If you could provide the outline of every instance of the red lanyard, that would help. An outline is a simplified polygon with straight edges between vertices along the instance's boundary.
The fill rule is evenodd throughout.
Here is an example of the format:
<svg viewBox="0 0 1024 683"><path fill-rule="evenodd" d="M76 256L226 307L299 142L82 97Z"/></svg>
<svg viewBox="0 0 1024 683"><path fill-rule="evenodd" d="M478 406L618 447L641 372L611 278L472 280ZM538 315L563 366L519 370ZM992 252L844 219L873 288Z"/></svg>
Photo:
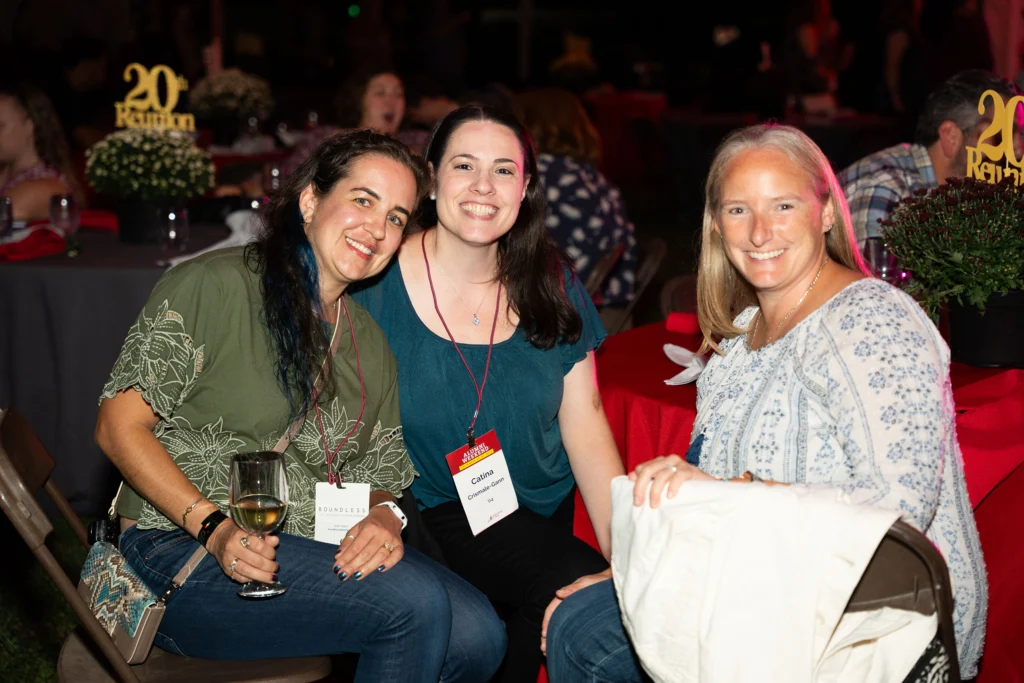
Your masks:
<svg viewBox="0 0 1024 683"><path fill-rule="evenodd" d="M341 301L348 324L355 356L360 387L361 397L360 413L353 427L335 449L331 452L328 447L326 433L318 403L316 399L316 391L314 386L314 405L322 437L328 473L328 483L335 484L337 479L332 468L333 461L339 451L355 433L359 428L364 414L366 402L366 393L357 344L352 323L346 301L341 296ZM337 331L338 320L335 324L335 335ZM333 355L330 361L333 362Z"/></svg>
<svg viewBox="0 0 1024 683"><path fill-rule="evenodd" d="M492 325L484 374L482 383L478 383L475 376L448 327L440 310L432 280L430 267L425 244L426 240L426 232L421 243L427 275L435 309L443 326L472 380L478 396L478 401L469 427L466 434L468 447L473 447L475 443L474 427L481 407L484 388L487 381L497 322L500 307L501 287L500 281L498 286L494 318Z"/></svg>

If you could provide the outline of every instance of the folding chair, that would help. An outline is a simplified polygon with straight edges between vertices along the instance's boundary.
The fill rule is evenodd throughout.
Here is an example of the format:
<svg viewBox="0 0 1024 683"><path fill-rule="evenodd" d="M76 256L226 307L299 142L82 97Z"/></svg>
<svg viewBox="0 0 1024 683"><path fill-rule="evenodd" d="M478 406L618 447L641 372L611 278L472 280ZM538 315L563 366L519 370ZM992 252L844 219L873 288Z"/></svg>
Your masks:
<svg viewBox="0 0 1024 683"><path fill-rule="evenodd" d="M72 581L44 543L54 527L35 499L35 494L43 487L83 544L87 546L87 531L51 477L55 464L25 419L13 409L0 412L0 507L71 606L83 626L65 639L57 664L58 680L64 683L106 683L119 680L125 683L180 681L199 683L304 683L322 679L331 673L331 658L323 657L231 661L188 658L172 654L155 647L146 662L130 667L121 656L110 637L93 615ZM81 629L89 636L83 640Z"/></svg>
<svg viewBox="0 0 1024 683"><path fill-rule="evenodd" d="M609 334L615 334L622 330L644 292L656 275L667 255L668 246L665 240L660 238L651 238L647 241L644 254L637 271L634 297L622 312L615 324L610 327Z"/></svg>
<svg viewBox="0 0 1024 683"><path fill-rule="evenodd" d="M613 270L626 249L626 243L622 242L605 252L597 261L587 278L585 285L585 289L592 299L596 298L600 294L605 281Z"/></svg>
<svg viewBox="0 0 1024 683"><path fill-rule="evenodd" d="M905 522L898 520L887 532L866 569L847 605L845 612L869 611L885 607L916 612L926 615L937 614L939 635L950 661L949 683L961 683L952 616L953 601L948 568L942 556L926 536Z"/></svg>

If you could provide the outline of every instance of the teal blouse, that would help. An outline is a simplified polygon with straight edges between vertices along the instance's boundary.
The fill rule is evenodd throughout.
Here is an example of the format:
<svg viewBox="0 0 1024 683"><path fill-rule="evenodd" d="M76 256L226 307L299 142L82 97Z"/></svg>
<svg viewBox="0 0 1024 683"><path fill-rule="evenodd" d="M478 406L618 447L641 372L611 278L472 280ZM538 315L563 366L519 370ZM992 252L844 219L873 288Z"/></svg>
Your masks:
<svg viewBox="0 0 1024 683"><path fill-rule="evenodd" d="M557 417L563 396L564 376L607 336L596 310L576 276L566 275L566 293L583 319L583 331L577 343L561 343L546 351L533 346L520 328L506 341L494 344L489 375L475 431L478 436L495 429L508 464L520 505L549 517L575 486ZM398 387L405 444L419 475L411 486L421 508L428 509L459 498L444 456L465 444L465 437L477 400L475 387L449 338L436 335L419 320L408 295L397 258L376 281L351 294L368 311L382 329L398 362ZM478 381L482 378L488 349L486 344L459 344Z"/></svg>

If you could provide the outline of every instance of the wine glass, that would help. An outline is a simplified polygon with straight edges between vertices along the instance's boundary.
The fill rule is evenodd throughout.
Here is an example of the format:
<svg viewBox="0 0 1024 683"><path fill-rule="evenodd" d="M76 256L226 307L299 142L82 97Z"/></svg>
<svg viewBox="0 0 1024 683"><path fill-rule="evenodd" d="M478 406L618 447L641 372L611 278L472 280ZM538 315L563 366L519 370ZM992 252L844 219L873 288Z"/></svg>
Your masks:
<svg viewBox="0 0 1024 683"><path fill-rule="evenodd" d="M160 226L161 231L160 240L162 251L166 253L186 251L189 234L189 217L187 208L180 207L170 209L162 218L167 219L161 221Z"/></svg>
<svg viewBox="0 0 1024 683"><path fill-rule="evenodd" d="M62 232L67 237L73 237L77 232L80 220L78 203L72 194L54 195L50 200L49 216L51 224Z"/></svg>
<svg viewBox="0 0 1024 683"><path fill-rule="evenodd" d="M14 222L13 205L11 197L7 196L0 196L0 239L9 236L13 231Z"/></svg>
<svg viewBox="0 0 1024 683"><path fill-rule="evenodd" d="M49 215L51 225L64 235L67 246L67 254L74 257L79 253L80 247L77 236L80 219L78 203L72 194L53 195L50 200Z"/></svg>
<svg viewBox="0 0 1024 683"><path fill-rule="evenodd" d="M890 252L882 237L874 236L866 239L863 253L865 261L875 276L884 281L894 285L899 285L901 274L894 255Z"/></svg>
<svg viewBox="0 0 1024 683"><path fill-rule="evenodd" d="M229 488L231 515L233 520L241 529L262 539L265 535L274 531L282 524L287 509L288 493L284 454L272 451L235 454L230 463ZM238 595L244 598L268 598L282 594L288 589L281 584L250 581L239 590Z"/></svg>

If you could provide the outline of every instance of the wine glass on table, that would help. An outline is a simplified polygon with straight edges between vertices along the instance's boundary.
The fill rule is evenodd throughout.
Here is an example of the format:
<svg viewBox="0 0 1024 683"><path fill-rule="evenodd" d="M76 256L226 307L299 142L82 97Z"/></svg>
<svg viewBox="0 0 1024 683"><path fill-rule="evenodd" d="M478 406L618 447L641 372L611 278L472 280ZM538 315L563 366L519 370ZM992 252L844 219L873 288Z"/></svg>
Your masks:
<svg viewBox="0 0 1024 683"><path fill-rule="evenodd" d="M243 530L260 538L278 529L283 522L287 508L288 494L284 454L272 451L235 454L230 463L229 490L232 519ZM238 595L245 598L269 598L283 593L288 589L278 582L272 583L250 581L239 590Z"/></svg>
<svg viewBox="0 0 1024 683"><path fill-rule="evenodd" d="M66 239L68 256L76 256L80 249L77 237L80 220L79 207L74 195L68 194L52 196L50 200L49 215L51 225L62 233Z"/></svg>
<svg viewBox="0 0 1024 683"><path fill-rule="evenodd" d="M895 286L899 286L901 278L901 273L895 257L889 250L882 237L874 236L866 238L863 254L865 261L874 275L880 279Z"/></svg>

